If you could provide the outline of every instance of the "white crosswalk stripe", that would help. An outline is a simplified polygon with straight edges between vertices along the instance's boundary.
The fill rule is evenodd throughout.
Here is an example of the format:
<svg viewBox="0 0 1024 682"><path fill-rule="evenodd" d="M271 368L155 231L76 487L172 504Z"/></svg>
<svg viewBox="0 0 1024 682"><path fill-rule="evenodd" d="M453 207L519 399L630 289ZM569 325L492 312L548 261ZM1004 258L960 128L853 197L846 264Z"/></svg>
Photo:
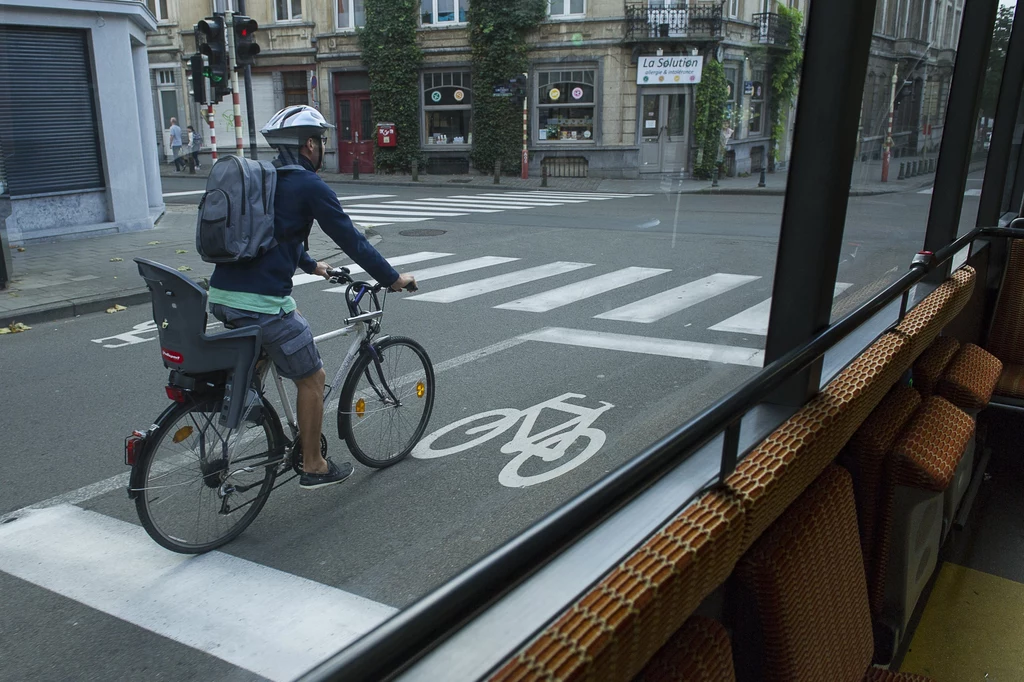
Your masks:
<svg viewBox="0 0 1024 682"><path fill-rule="evenodd" d="M494 193L492 194L480 194L481 197L520 202L524 201L533 202L567 203L578 204L586 203L590 200L586 199L537 195L533 194L527 195L507 193Z"/></svg>
<svg viewBox="0 0 1024 682"><path fill-rule="evenodd" d="M355 221L368 226L378 226L392 223L407 222L418 222L431 220L431 218L425 217L395 217L365 213L354 213L348 213L351 220Z"/></svg>
<svg viewBox="0 0 1024 682"><path fill-rule="evenodd" d="M460 206L483 208L494 208L502 210L510 209L517 210L525 210L533 207L526 205L511 204L507 202L490 202L477 200L459 199L426 198L418 201L431 205Z"/></svg>
<svg viewBox="0 0 1024 682"><path fill-rule="evenodd" d="M760 278L756 276L716 273L595 316L598 319L603 319L644 323L652 323L718 295Z"/></svg>
<svg viewBox="0 0 1024 682"><path fill-rule="evenodd" d="M420 270L414 269L410 273L420 282L475 270L520 260L516 258L489 256L485 256ZM326 292L345 292L346 285L325 289ZM396 264L398 259L389 259L392 265Z"/></svg>
<svg viewBox="0 0 1024 682"><path fill-rule="evenodd" d="M570 272L592 266L588 263L564 262L559 261L551 263L446 288L410 297L408 300L415 300L442 303L450 303L508 288L529 282Z"/></svg>
<svg viewBox="0 0 1024 682"><path fill-rule="evenodd" d="M965 189L963 196L968 197L981 197L981 189L971 188L973 189ZM919 194L925 194L929 195L933 193L933 186L928 188L924 189L917 192Z"/></svg>
<svg viewBox="0 0 1024 682"><path fill-rule="evenodd" d="M742 333L757 335L766 335L769 321L771 298L768 298L715 325L708 328L709 330ZM834 298L851 286L851 283L837 282L834 289Z"/></svg>
<svg viewBox="0 0 1024 682"><path fill-rule="evenodd" d="M466 212L456 212L452 209L447 210L440 208L421 208L411 209L403 207L399 207L379 205L361 205L348 207L357 210L347 211L350 215L356 214L360 215L387 216L421 217L425 218L438 217L450 217L468 215Z"/></svg>
<svg viewBox="0 0 1024 682"><path fill-rule="evenodd" d="M544 312L602 294L614 289L623 287L671 271L667 269L636 267L628 267L616 271L574 283L542 293L495 306L494 308L532 312Z"/></svg>
<svg viewBox="0 0 1024 682"><path fill-rule="evenodd" d="M457 195L452 198L457 199L483 201L488 203L492 203L512 205L522 205L539 207L550 206L559 206L568 203L576 203L569 200L543 199L525 199L518 197L503 197L491 195L486 195L482 196L478 199L474 199L469 195Z"/></svg>
<svg viewBox="0 0 1024 682"><path fill-rule="evenodd" d="M465 213L498 213L503 209L475 208L471 208L466 206L441 204L426 204L421 202L407 201L389 201L382 204L372 205L355 205L351 208L377 206L382 208L395 206L423 211L441 211L450 210L453 208Z"/></svg>

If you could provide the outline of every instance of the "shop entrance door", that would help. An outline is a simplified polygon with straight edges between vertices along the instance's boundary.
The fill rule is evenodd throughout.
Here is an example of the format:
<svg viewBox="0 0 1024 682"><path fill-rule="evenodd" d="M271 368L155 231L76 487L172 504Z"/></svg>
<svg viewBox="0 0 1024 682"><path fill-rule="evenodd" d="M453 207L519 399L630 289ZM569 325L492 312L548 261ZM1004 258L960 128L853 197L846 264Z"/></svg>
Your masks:
<svg viewBox="0 0 1024 682"><path fill-rule="evenodd" d="M352 173L354 164L358 164L359 173L374 173L374 148L372 135L376 134L373 123L369 92L343 92L336 94L336 106L339 161L339 173Z"/></svg>
<svg viewBox="0 0 1024 682"><path fill-rule="evenodd" d="M656 90L648 89L641 92L641 106L638 136L640 140L640 173L685 173L689 150L689 114L690 88L682 89Z"/></svg>

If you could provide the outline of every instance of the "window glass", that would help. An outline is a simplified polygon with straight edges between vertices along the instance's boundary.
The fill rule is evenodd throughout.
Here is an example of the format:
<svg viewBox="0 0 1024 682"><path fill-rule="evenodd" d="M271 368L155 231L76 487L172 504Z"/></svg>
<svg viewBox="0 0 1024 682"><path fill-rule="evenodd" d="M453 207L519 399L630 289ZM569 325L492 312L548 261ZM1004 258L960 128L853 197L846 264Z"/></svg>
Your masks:
<svg viewBox="0 0 1024 682"><path fill-rule="evenodd" d="M538 113L538 141L594 142L595 94L595 69L576 69L574 70L542 71L537 74L536 98Z"/></svg>
<svg viewBox="0 0 1024 682"><path fill-rule="evenodd" d="M460 145L472 143L472 95L470 73L465 71L424 72L422 80L423 84L424 140L426 145Z"/></svg>
<svg viewBox="0 0 1024 682"><path fill-rule="evenodd" d="M421 0L421 24L426 25L450 23L466 23L469 0Z"/></svg>
<svg viewBox="0 0 1024 682"><path fill-rule="evenodd" d="M282 73L285 98L285 105L301 105L308 104L307 72L303 71L288 71Z"/></svg>
<svg viewBox="0 0 1024 682"><path fill-rule="evenodd" d="M365 26L365 0L337 0L338 7L337 24L337 29L349 29L361 27Z"/></svg>
<svg viewBox="0 0 1024 682"><path fill-rule="evenodd" d="M301 0L276 0L276 17L277 21L283 21L300 20L302 17L302 7Z"/></svg>
<svg viewBox="0 0 1024 682"><path fill-rule="evenodd" d="M749 94L750 100L748 123L748 135L755 136L763 134L763 119L766 87L765 80L765 70L756 68L753 72L753 77Z"/></svg>
<svg viewBox="0 0 1024 682"><path fill-rule="evenodd" d="M552 16L576 15L585 13L585 0L549 0L548 5L548 13Z"/></svg>
<svg viewBox="0 0 1024 682"><path fill-rule="evenodd" d="M169 18L168 11L168 0L147 0L147 6L150 11L158 21L164 21Z"/></svg>

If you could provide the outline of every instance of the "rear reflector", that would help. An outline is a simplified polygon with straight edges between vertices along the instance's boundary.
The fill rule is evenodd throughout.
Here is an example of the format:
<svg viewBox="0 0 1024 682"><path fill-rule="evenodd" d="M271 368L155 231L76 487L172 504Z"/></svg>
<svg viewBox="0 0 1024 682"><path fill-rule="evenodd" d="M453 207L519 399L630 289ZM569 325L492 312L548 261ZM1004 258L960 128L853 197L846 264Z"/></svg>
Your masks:
<svg viewBox="0 0 1024 682"><path fill-rule="evenodd" d="M125 439L125 464L131 466L135 464L137 458L142 452L145 442L146 432L141 432L136 430Z"/></svg>
<svg viewBox="0 0 1024 682"><path fill-rule="evenodd" d="M186 392L184 388L168 385L165 388L168 398L179 403L184 403L186 399Z"/></svg>

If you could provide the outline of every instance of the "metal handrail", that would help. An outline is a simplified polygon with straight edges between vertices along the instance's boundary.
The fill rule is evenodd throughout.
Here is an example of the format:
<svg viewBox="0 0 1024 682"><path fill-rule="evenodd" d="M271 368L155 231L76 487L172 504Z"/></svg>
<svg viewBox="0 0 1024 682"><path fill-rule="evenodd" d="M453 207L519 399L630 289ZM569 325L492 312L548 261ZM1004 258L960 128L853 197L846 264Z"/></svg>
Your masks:
<svg viewBox="0 0 1024 682"><path fill-rule="evenodd" d="M1004 228L975 228L933 254L923 252L914 260L909 271L870 300L817 335L814 339L774 361L745 383L552 512L414 604L404 609L300 678L301 682L377 680L393 675L456 628L502 596L553 556L652 484L735 423L787 379L802 370L932 272L942 266L966 245L981 237L1024 238L1024 216Z"/></svg>

